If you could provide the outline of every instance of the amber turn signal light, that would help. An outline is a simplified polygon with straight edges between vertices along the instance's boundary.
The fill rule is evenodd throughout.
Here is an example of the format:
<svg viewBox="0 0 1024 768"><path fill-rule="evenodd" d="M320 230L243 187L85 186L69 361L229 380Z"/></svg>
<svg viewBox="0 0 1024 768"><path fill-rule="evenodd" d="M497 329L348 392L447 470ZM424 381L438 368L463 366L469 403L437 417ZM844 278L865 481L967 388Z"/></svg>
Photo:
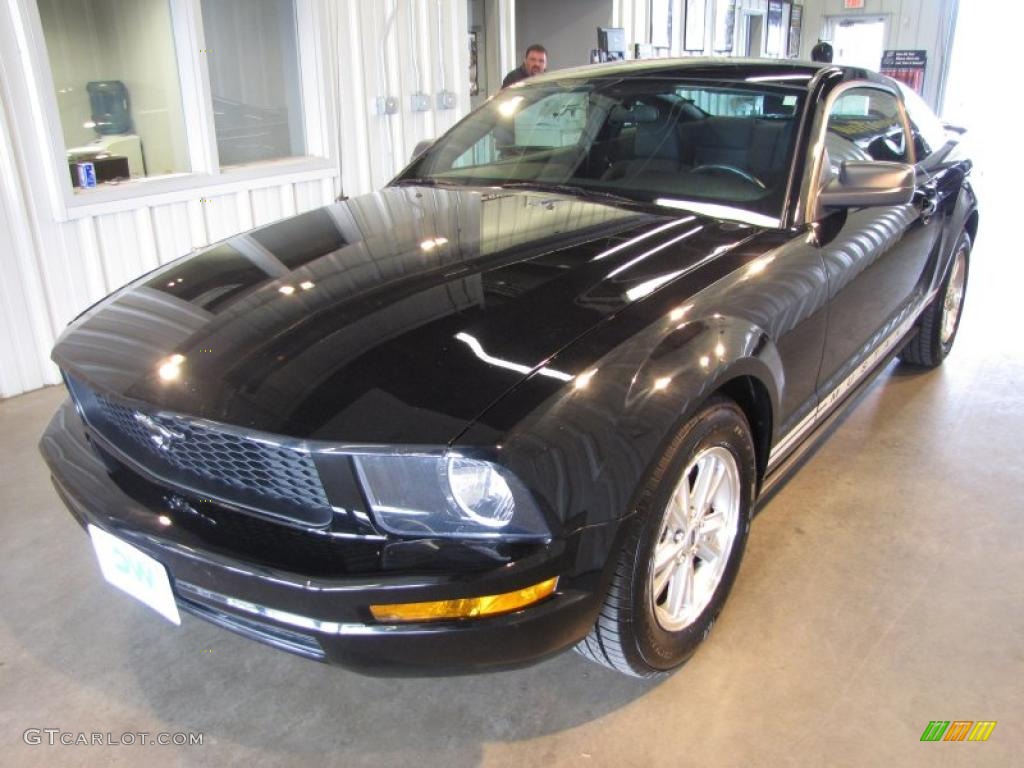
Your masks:
<svg viewBox="0 0 1024 768"><path fill-rule="evenodd" d="M451 619L484 617L515 611L538 602L552 594L559 578L555 577L516 591L494 595L429 602L371 605L370 610L376 620L389 622L428 621Z"/></svg>

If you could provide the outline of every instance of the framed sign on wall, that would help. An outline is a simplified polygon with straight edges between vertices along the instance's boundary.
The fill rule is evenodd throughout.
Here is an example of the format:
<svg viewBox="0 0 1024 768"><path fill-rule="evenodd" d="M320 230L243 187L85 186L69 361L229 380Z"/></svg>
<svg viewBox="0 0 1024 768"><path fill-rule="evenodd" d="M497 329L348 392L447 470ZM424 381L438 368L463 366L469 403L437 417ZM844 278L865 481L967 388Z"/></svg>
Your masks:
<svg viewBox="0 0 1024 768"><path fill-rule="evenodd" d="M767 22L766 55L778 57L783 55L783 4L782 0L768 0Z"/></svg>
<svg viewBox="0 0 1024 768"><path fill-rule="evenodd" d="M685 0L684 39L684 51L703 52L705 47L706 12L707 0Z"/></svg>
<svg viewBox="0 0 1024 768"><path fill-rule="evenodd" d="M927 65L927 50L885 50L881 62L880 73L901 81L907 85L920 95L923 91L924 81Z"/></svg>
<svg viewBox="0 0 1024 768"><path fill-rule="evenodd" d="M791 7L788 41L788 56L791 58L799 58L800 49L803 5L794 3Z"/></svg>
<svg viewBox="0 0 1024 768"><path fill-rule="evenodd" d="M715 0L714 34L713 49L716 53L732 52L734 46L735 16L735 0Z"/></svg>
<svg viewBox="0 0 1024 768"><path fill-rule="evenodd" d="M671 0L651 0L650 11L650 45L658 47L670 47L673 39L673 28L672 5Z"/></svg>

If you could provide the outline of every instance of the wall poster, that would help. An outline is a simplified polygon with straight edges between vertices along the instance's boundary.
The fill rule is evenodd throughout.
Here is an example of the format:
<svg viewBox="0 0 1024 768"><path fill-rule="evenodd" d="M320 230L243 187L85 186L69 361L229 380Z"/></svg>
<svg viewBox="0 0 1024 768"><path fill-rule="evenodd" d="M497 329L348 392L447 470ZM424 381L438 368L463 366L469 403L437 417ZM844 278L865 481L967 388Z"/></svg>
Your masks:
<svg viewBox="0 0 1024 768"><path fill-rule="evenodd" d="M906 84L920 95L922 94L927 63L927 50L884 50L880 68L881 74L891 77Z"/></svg>

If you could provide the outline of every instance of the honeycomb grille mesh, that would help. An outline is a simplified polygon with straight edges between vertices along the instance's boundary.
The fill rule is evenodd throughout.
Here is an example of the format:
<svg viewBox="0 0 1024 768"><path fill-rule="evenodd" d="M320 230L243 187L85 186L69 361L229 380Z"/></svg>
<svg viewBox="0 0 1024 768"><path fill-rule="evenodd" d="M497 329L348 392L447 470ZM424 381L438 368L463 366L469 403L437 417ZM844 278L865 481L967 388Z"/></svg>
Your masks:
<svg viewBox="0 0 1024 768"><path fill-rule="evenodd" d="M330 506L312 458L306 453L295 449L272 445L226 431L220 431L183 419L150 413L143 414L96 393L96 401L104 421L127 442L144 450L147 455L170 465L180 472L197 480L197 486L213 483L276 498L306 507L326 508Z"/></svg>

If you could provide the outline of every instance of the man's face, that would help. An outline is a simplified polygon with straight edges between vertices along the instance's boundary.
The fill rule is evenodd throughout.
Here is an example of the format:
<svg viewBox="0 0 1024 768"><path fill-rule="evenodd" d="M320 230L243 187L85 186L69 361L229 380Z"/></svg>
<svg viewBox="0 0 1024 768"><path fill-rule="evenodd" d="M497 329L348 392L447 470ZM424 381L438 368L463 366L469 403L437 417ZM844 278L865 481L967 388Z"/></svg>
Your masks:
<svg viewBox="0 0 1024 768"><path fill-rule="evenodd" d="M524 68L528 75L533 76L545 72L547 67L547 57L544 53L536 51L530 51L524 60Z"/></svg>

